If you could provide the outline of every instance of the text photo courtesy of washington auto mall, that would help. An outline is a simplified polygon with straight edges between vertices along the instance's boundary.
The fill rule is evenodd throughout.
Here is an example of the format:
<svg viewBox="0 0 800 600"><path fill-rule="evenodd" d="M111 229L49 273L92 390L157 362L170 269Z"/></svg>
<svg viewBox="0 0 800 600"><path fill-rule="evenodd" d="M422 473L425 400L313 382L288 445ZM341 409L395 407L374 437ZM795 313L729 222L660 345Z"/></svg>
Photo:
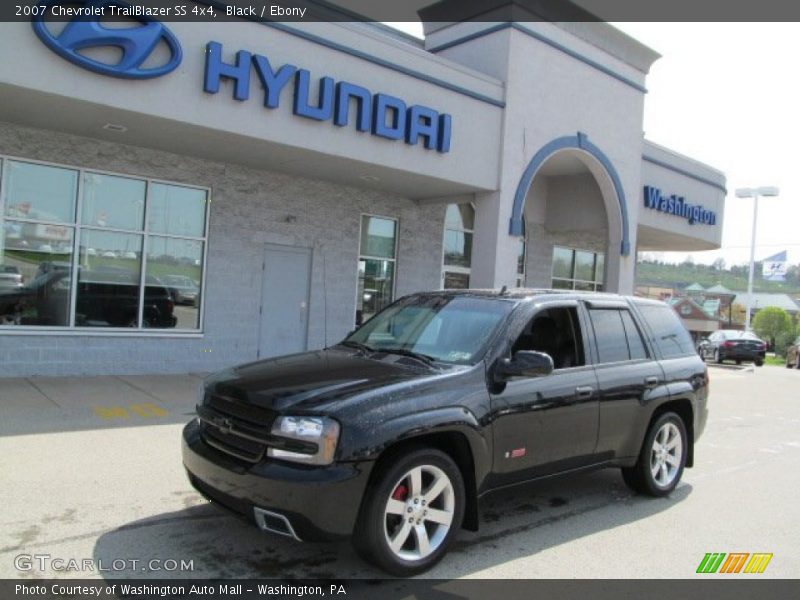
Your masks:
<svg viewBox="0 0 800 600"><path fill-rule="evenodd" d="M800 55L800 7L775 0L638 1L552 0L16 0L0 6L0 289L0 599L406 598L789 598L800 594L800 510L800 208L794 141L800 136L794 57Z"/></svg>

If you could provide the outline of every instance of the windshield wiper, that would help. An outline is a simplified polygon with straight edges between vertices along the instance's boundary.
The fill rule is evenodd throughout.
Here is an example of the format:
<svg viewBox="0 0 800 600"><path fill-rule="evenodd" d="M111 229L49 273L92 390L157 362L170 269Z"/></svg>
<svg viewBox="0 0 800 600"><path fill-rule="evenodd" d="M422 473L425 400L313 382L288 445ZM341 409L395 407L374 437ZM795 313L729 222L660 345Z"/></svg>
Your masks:
<svg viewBox="0 0 800 600"><path fill-rule="evenodd" d="M339 345L358 349L364 352L369 352L371 353L376 351L376 349L368 345L358 342L350 340L346 340L339 343Z"/></svg>
<svg viewBox="0 0 800 600"><path fill-rule="evenodd" d="M434 363L437 359L435 357L425 354L401 348L382 347L375 349L378 352L383 352L389 354L394 354L412 357L422 361L430 365Z"/></svg>

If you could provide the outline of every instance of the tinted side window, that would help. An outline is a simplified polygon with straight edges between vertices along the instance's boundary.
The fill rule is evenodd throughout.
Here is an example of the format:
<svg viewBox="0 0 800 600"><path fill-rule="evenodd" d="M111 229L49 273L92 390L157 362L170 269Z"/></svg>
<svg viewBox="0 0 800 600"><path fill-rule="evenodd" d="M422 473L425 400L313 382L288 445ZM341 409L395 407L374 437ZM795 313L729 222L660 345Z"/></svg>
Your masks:
<svg viewBox="0 0 800 600"><path fill-rule="evenodd" d="M652 342L660 351L664 358L694 354L693 344L690 336L673 310L669 306L647 305L640 305L639 308L653 335Z"/></svg>
<svg viewBox="0 0 800 600"><path fill-rule="evenodd" d="M539 311L526 326L512 345L512 354L522 350L531 350L547 353L553 360L555 369L562 369L585 365L582 338L577 313L575 307L553 307Z"/></svg>
<svg viewBox="0 0 800 600"><path fill-rule="evenodd" d="M631 359L643 359L647 358L647 352L639 330L629 311L623 309L620 313L625 329Z"/></svg>
<svg viewBox="0 0 800 600"><path fill-rule="evenodd" d="M624 326L619 309L593 309L589 311L594 329L600 363L616 362L630 360L630 355Z"/></svg>

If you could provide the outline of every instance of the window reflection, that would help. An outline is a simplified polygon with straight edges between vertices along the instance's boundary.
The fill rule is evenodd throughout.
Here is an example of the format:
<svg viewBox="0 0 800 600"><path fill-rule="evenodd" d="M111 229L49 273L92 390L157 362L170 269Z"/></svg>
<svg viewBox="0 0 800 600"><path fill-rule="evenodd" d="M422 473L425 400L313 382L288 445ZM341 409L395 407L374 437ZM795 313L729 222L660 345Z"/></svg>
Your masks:
<svg viewBox="0 0 800 600"><path fill-rule="evenodd" d="M203 243L198 241L157 236L150 236L148 240L147 261L147 274L148 286L159 284L167 290L174 304L174 312L176 319L175 327L179 329L195 329L199 327L200 321L199 309L202 272ZM170 325L160 324L152 326L165 327Z"/></svg>
<svg viewBox="0 0 800 600"><path fill-rule="evenodd" d="M205 216L206 192L202 190L153 182L150 187L149 200L150 204L148 213L149 227L150 232L196 237L203 237L205 229Z"/></svg>
<svg viewBox="0 0 800 600"><path fill-rule="evenodd" d="M471 204L451 204L447 205L445 216L445 227L443 241L444 253L443 288L448 289L462 289L469 288L471 271L472 245L475 211Z"/></svg>
<svg viewBox="0 0 800 600"><path fill-rule="evenodd" d="M604 254L585 250L578 250L555 246L553 250L552 287L556 289L572 289L584 291L602 291L604 276Z"/></svg>
<svg viewBox="0 0 800 600"><path fill-rule="evenodd" d="M396 227L396 222L391 219L367 216L362 216L361 243L361 254L367 256L387 258L394 258L395 251Z"/></svg>
<svg viewBox="0 0 800 600"><path fill-rule="evenodd" d="M180 328L191 330L199 329L203 253L205 248L207 194L204 190L119 176L25 162L0 160L0 185L2 212L0 216L0 326ZM79 177L81 182L81 215L76 215ZM73 288L73 269L77 267L76 285Z"/></svg>
<svg viewBox="0 0 800 600"><path fill-rule="evenodd" d="M67 223L74 222L77 191L78 171L15 161L8 161L3 184L5 188L5 216L14 218Z"/></svg>
<svg viewBox="0 0 800 600"><path fill-rule="evenodd" d="M91 327L139 327L139 296L141 269L141 248L143 239L141 235L116 233L89 230L82 232L80 242L80 268L77 294L76 317L76 325Z"/></svg>
<svg viewBox="0 0 800 600"><path fill-rule="evenodd" d="M69 326L69 307L71 294L72 228L60 227L57 235L58 241L51 239L49 244L43 244L43 226L37 224L6 221L3 225L3 234L0 238L0 313L0 325Z"/></svg>
<svg viewBox="0 0 800 600"><path fill-rule="evenodd" d="M143 225L146 183L143 181L114 176L91 173L86 173L83 178L82 223L86 225L120 229L141 230Z"/></svg>

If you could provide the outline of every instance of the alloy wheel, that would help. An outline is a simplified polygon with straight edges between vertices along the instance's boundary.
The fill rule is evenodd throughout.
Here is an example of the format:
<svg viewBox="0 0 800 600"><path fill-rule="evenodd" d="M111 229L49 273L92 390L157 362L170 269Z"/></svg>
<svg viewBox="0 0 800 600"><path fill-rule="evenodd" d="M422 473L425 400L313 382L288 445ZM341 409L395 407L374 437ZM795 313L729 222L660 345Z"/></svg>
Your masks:
<svg viewBox="0 0 800 600"><path fill-rule="evenodd" d="M394 555L406 561L420 561L435 552L445 539L451 527L455 511L455 494L453 483L443 470L433 465L420 465L411 469L396 482L386 503L384 513L384 532L386 543Z"/></svg>
<svg viewBox="0 0 800 600"><path fill-rule="evenodd" d="M667 487L674 481L680 469L683 450L683 442L680 430L674 423L668 422L663 424L654 437L650 455L650 468L653 479L658 486Z"/></svg>

